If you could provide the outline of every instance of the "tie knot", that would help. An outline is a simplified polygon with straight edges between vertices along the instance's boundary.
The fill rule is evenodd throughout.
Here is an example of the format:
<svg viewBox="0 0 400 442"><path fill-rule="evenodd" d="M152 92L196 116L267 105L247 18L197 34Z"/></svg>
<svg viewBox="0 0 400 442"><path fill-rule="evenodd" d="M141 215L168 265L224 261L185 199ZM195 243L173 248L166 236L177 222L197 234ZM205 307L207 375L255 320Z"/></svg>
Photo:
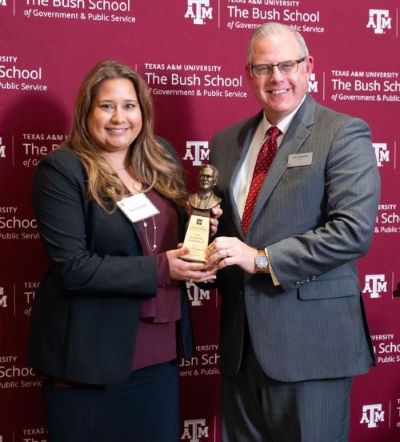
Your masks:
<svg viewBox="0 0 400 442"><path fill-rule="evenodd" d="M276 126L271 126L267 131L267 136L274 140L279 136L281 132L279 128Z"/></svg>

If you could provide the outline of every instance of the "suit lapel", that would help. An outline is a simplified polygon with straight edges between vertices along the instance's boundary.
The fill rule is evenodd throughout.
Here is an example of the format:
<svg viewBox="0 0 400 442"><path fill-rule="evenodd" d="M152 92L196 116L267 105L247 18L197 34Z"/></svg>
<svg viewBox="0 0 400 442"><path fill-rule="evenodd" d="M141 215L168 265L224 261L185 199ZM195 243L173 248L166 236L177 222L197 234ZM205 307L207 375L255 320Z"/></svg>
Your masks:
<svg viewBox="0 0 400 442"><path fill-rule="evenodd" d="M267 202L286 170L289 156L298 152L310 134L309 126L313 125L314 117L315 103L311 98L307 96L303 104L295 115L284 137L264 182L259 192L253 212L249 232L250 233L253 225L258 216L264 212Z"/></svg>

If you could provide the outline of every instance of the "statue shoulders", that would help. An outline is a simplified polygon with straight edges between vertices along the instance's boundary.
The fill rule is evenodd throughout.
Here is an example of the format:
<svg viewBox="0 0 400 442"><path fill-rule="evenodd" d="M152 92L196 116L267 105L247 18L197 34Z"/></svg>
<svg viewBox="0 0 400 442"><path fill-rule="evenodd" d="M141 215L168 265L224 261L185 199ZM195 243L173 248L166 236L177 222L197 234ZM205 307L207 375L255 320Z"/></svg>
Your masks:
<svg viewBox="0 0 400 442"><path fill-rule="evenodd" d="M192 194L189 195L188 199L190 206L197 209L206 210L213 208L221 202L221 198L219 198L214 192L210 192L205 195L200 195L200 193L196 193Z"/></svg>

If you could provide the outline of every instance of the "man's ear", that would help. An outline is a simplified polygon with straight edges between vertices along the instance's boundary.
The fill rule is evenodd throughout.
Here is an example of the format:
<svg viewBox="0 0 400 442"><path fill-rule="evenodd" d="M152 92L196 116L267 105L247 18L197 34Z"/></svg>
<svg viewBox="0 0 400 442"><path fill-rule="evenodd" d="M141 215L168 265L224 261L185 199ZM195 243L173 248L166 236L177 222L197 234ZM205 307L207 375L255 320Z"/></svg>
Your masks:
<svg viewBox="0 0 400 442"><path fill-rule="evenodd" d="M312 56L308 56L306 62L306 74L310 76L313 71L314 67L314 58Z"/></svg>

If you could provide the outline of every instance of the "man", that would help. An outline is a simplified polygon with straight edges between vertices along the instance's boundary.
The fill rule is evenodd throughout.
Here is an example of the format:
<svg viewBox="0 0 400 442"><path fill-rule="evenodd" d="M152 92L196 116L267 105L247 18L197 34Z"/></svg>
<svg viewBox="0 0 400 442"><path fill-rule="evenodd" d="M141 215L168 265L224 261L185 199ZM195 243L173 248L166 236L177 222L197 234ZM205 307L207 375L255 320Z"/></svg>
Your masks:
<svg viewBox="0 0 400 442"><path fill-rule="evenodd" d="M218 171L215 166L209 165L205 165L200 169L199 178L199 188L198 192L193 194L189 195L189 203L191 207L196 209L203 210L208 210L216 206L221 202L221 198L216 195L213 190L218 182Z"/></svg>
<svg viewBox="0 0 400 442"><path fill-rule="evenodd" d="M216 134L211 144L210 163L216 165L220 173L218 190L223 199L224 214L220 220L219 236L208 248L208 263L219 266L218 288L222 298L221 315L222 424L223 441L252 442L342 442L348 440L349 420L349 395L352 376L366 372L373 360L357 276L356 259L367 252L370 245L377 208L380 183L368 127L365 122L333 111L319 105L306 93L314 62L301 35L281 23L269 23L258 28L250 39L248 51L247 79L262 109L258 115ZM267 159L256 159L266 132L271 125L275 126L265 145L277 152L270 167ZM269 169L257 193L253 188L253 173L259 177L258 161L263 161ZM247 205L253 194L257 197L249 212Z"/></svg>

